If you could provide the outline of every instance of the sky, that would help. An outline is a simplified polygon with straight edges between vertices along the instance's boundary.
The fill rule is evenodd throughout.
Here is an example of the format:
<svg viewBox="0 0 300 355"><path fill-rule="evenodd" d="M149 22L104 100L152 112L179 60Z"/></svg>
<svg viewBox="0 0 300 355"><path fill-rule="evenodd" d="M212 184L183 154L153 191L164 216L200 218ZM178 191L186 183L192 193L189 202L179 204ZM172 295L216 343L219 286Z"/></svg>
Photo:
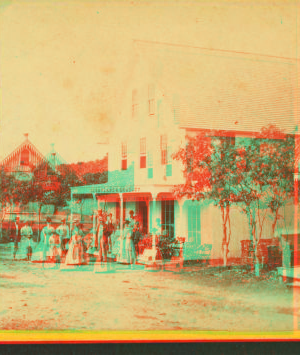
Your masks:
<svg viewBox="0 0 300 355"><path fill-rule="evenodd" d="M29 133L29 139L41 153L46 155L51 149L50 144L55 142L55 149L68 162L86 161L100 159L106 154L108 148L106 144L116 119L123 91L126 74L130 69L134 39L195 46L206 48L259 54L290 58L299 58L298 48L300 35L299 1L285 1L193 1L90 1L86 0L60 1L53 0L49 1L37 0L10 1L0 0L0 88L1 100L0 123L0 161L24 141L23 133Z"/></svg>

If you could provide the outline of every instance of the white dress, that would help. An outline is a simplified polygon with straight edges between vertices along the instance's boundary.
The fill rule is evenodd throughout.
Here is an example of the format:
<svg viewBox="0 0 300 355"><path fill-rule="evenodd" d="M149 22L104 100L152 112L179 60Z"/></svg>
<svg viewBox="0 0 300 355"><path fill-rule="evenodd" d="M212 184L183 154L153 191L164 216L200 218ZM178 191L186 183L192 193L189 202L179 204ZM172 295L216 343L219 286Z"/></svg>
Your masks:
<svg viewBox="0 0 300 355"><path fill-rule="evenodd" d="M79 233L76 233L79 231L74 230L74 233L71 238L68 252L66 256L65 263L65 264L72 265L80 265L84 263L85 263L84 252L82 237Z"/></svg>
<svg viewBox="0 0 300 355"><path fill-rule="evenodd" d="M127 236L132 234L132 229L127 226L127 227L124 228L122 237L120 237L120 243L119 254L117 260L118 262L125 263L130 263L129 252L128 254L129 246L128 238Z"/></svg>
<svg viewBox="0 0 300 355"><path fill-rule="evenodd" d="M34 250L31 261L45 261L47 260L47 256L50 256L50 245L49 240L51 236L52 236L54 232L54 228L49 225L47 225L42 229L39 242Z"/></svg>
<svg viewBox="0 0 300 355"><path fill-rule="evenodd" d="M112 250L111 253L113 255L118 255L120 250L120 230L115 230L111 235Z"/></svg>
<svg viewBox="0 0 300 355"><path fill-rule="evenodd" d="M126 257L127 263L134 264L136 260L136 254L135 247L133 241L132 232L128 232L126 236L126 243L125 247L126 253Z"/></svg>
<svg viewBox="0 0 300 355"><path fill-rule="evenodd" d="M49 257L54 259L61 258L62 254L61 243L61 239L59 235L53 234L52 234L49 239Z"/></svg>

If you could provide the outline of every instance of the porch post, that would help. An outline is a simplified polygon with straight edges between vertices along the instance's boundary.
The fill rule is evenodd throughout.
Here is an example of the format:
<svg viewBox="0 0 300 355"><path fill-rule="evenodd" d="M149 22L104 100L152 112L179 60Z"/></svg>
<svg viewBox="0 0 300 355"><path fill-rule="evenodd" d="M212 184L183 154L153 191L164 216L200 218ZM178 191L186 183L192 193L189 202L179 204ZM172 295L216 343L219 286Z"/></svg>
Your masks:
<svg viewBox="0 0 300 355"><path fill-rule="evenodd" d="M147 229L146 234L150 233L150 225L151 221L150 220L150 200L148 199L146 200L147 212Z"/></svg>
<svg viewBox="0 0 300 355"><path fill-rule="evenodd" d="M182 200L178 200L179 213L178 224L178 229L175 223L176 234L175 232L175 234L180 237L182 237L183 229L183 202L185 202L181 199Z"/></svg>
<svg viewBox="0 0 300 355"><path fill-rule="evenodd" d="M91 194L93 195L93 237L95 237L96 233L96 220L95 205L97 205L96 195L95 193Z"/></svg>
<svg viewBox="0 0 300 355"><path fill-rule="evenodd" d="M156 229L156 225L157 209L157 203L156 198L157 200L157 196L156 194L152 194L152 199L153 197L152 204L152 214L151 223L152 241L152 248L154 253L156 246L156 236L158 233L158 231L154 232L154 229Z"/></svg>
<svg viewBox="0 0 300 355"><path fill-rule="evenodd" d="M72 238L72 233L73 217L73 202L74 204L73 197L73 192L71 188L71 213L70 228L70 235Z"/></svg>
<svg viewBox="0 0 300 355"><path fill-rule="evenodd" d="M124 214L123 207L123 195L124 194L120 193L120 238L122 241L123 235L123 212Z"/></svg>

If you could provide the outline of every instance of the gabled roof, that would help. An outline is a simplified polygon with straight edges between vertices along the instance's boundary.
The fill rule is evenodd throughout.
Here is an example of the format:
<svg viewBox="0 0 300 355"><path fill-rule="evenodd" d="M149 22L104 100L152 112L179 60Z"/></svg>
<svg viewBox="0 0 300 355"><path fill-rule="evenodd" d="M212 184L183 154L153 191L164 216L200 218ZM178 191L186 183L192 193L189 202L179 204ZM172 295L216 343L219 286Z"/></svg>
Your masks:
<svg viewBox="0 0 300 355"><path fill-rule="evenodd" d="M37 160L42 161L45 159L44 157L33 144L28 138L25 141L19 145L15 150L0 162L0 165L7 165L11 159L12 160L15 156L20 154L23 149L27 149L36 155L37 159Z"/></svg>
<svg viewBox="0 0 300 355"><path fill-rule="evenodd" d="M52 148L51 152L48 153L45 157L45 158L48 162L52 169L57 170L59 166L63 164L66 165L67 163L61 156L61 155Z"/></svg>
<svg viewBox="0 0 300 355"><path fill-rule="evenodd" d="M141 61L147 64L151 77L163 91L174 112L175 119L181 127L191 129L229 130L243 132L257 132L263 127L271 124L276 125L287 133L294 133L297 125L296 119L299 108L299 87L297 86L299 61L293 59L206 49L185 46L164 44L141 41L136 41L135 46Z"/></svg>

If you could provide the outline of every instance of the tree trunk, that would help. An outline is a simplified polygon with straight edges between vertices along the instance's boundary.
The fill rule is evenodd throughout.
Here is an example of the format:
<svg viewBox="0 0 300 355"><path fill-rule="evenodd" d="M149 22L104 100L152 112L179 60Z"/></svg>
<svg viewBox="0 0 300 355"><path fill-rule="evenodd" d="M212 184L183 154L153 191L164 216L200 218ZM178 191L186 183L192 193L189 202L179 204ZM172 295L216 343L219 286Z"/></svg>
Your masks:
<svg viewBox="0 0 300 355"><path fill-rule="evenodd" d="M41 210L43 205L41 204L40 204L38 212L38 236L37 241L39 244L40 240L40 222Z"/></svg>
<svg viewBox="0 0 300 355"><path fill-rule="evenodd" d="M250 259L251 271L252 273L254 270L254 253L255 247L254 249L255 244L255 240L253 224L253 217L250 206L248 204L246 207L246 212L248 219L250 235L250 242L251 240L249 251L250 255Z"/></svg>
<svg viewBox="0 0 300 355"><path fill-rule="evenodd" d="M275 212L274 220L272 224L272 233L274 239L275 231L276 227L279 216L279 207L278 207Z"/></svg>
<svg viewBox="0 0 300 355"><path fill-rule="evenodd" d="M222 249L223 259L223 265L226 266L227 266L227 258L229 251L229 247L228 249L230 238L230 232L231 234L230 226L229 209L229 205L226 205L226 210L222 204L221 207L223 231ZM228 227L227 229L227 225L228 223Z"/></svg>
<svg viewBox="0 0 300 355"><path fill-rule="evenodd" d="M2 220L1 218L0 225L0 241L4 240L3 239L2 230Z"/></svg>

